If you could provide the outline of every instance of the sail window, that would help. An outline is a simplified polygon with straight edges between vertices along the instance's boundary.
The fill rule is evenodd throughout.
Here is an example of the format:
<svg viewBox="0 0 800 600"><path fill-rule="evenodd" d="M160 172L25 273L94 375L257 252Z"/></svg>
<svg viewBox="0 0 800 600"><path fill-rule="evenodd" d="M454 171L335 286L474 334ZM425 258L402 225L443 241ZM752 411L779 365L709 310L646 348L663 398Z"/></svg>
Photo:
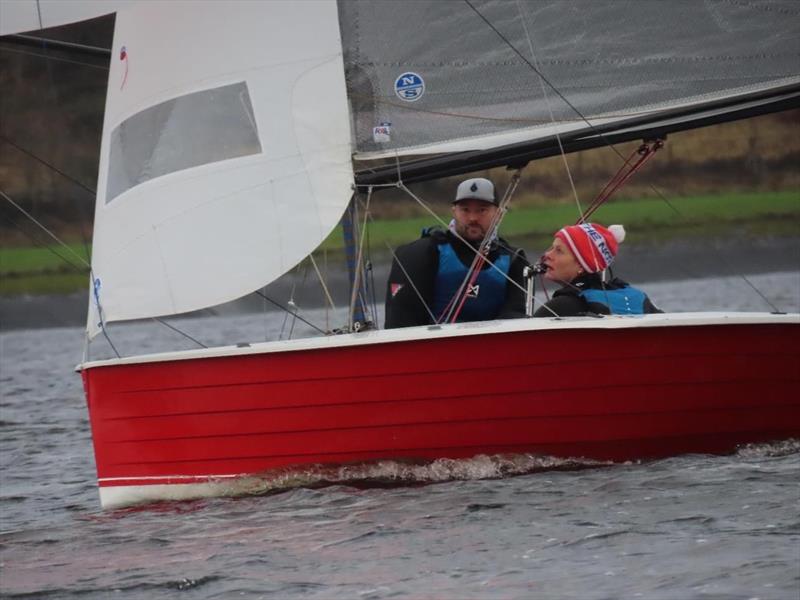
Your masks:
<svg viewBox="0 0 800 600"><path fill-rule="evenodd" d="M106 193L106 205L126 191L146 181L182 170L228 159L261 153L261 146L249 92L245 81L184 95L148 108L131 116L114 129L111 135L109 166Z"/></svg>

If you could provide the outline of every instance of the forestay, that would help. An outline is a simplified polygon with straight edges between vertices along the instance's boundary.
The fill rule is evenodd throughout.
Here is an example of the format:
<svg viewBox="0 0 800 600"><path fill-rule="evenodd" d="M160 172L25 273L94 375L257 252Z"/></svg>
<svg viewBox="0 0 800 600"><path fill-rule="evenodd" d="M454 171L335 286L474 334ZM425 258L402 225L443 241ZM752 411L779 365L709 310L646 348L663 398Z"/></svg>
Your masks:
<svg viewBox="0 0 800 600"><path fill-rule="evenodd" d="M673 0L653 3L636 0L593 0L589 2L502 0L436 0L412 3L358 1L340 3L348 87L354 115L357 157L364 159L415 154L481 150L587 128L587 120L594 126L800 82L800 4L793 0Z"/></svg>
<svg viewBox="0 0 800 600"><path fill-rule="evenodd" d="M337 223L351 195L352 177L350 133L336 5L332 2L136 2L117 12L101 149L92 264L93 292L88 327L91 336L99 328L98 301L105 322L181 313L225 302L247 294L285 273L321 243Z"/></svg>

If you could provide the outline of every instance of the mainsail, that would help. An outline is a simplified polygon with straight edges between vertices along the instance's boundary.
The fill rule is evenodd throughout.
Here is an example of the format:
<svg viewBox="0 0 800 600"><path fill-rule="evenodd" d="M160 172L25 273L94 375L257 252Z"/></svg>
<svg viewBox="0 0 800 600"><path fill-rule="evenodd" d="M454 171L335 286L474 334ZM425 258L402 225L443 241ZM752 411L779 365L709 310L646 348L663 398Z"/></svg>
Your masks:
<svg viewBox="0 0 800 600"><path fill-rule="evenodd" d="M751 98L775 98L788 90L796 106L800 84L800 3L780 0L680 0L660 2L629 0L556 1L441 0L415 3L410 11L401 3L356 1L339 3L349 92L354 121L357 160L415 155L470 152L475 160L460 170L493 166L480 162L481 152L514 145L541 150L544 144L558 152L555 133L565 141L605 133L609 135L633 124L652 123L670 114L691 115L723 104L733 110ZM385 169L386 179L369 179L369 164L362 163L365 184L398 177L395 166ZM521 149L516 149L494 163L525 157ZM446 160L437 159L433 174L441 177ZM407 182L414 173L405 169L402 175Z"/></svg>

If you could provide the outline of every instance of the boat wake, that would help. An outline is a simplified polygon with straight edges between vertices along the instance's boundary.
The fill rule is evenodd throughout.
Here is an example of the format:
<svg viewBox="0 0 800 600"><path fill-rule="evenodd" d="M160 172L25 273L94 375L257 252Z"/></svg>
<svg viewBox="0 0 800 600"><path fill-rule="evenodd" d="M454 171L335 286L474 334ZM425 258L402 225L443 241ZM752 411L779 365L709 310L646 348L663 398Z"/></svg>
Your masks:
<svg viewBox="0 0 800 600"><path fill-rule="evenodd" d="M800 453L800 439L795 438L767 443L747 444L740 447L737 451L736 455L745 458L756 458L779 457L787 456L796 453Z"/></svg>
<svg viewBox="0 0 800 600"><path fill-rule="evenodd" d="M444 482L497 479L517 476L546 471L573 471L623 465L642 464L643 460L620 463L579 458L563 458L531 454L495 454L462 459L441 458L428 462L401 460L382 460L371 462L334 465L310 465L230 478L210 478L205 483L149 486L133 488L110 488L117 495L107 497L104 502L106 509L154 503L192 500L213 497L232 497L272 495L300 488L315 489L341 485L362 489L412 487ZM782 441L741 446L733 456L747 460L786 456L800 452L800 439L796 438Z"/></svg>
<svg viewBox="0 0 800 600"><path fill-rule="evenodd" d="M271 494L301 487L314 488L342 485L363 488L386 488L424 485L452 481L494 479L528 474L541 471L586 469L612 465L615 463L579 458L562 458L529 454L502 454L498 455L480 455L466 459L452 459L444 458L425 463L391 460L333 466L321 465L267 473L260 476L244 477L230 483L230 495L250 495Z"/></svg>
<svg viewBox="0 0 800 600"><path fill-rule="evenodd" d="M425 463L391 460L341 465L320 465L269 472L261 475L244 477L227 483L229 487L225 495L261 495L274 494L298 488L319 488L340 485L362 488L385 488L414 486L456 481L496 479L523 475L544 471L569 471L612 466L618 463L580 458L563 458L530 454L499 454L495 455L480 455L465 459L452 459L444 458ZM790 439L776 442L743 445L737 450L736 456L749 459L756 458L779 457L800 453L800 439Z"/></svg>

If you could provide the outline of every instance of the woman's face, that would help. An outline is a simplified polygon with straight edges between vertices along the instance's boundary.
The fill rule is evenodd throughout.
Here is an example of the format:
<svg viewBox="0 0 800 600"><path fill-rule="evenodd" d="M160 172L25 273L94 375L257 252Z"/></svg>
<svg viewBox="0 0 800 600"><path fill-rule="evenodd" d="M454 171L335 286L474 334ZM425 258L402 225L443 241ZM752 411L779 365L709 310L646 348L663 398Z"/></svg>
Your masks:
<svg viewBox="0 0 800 600"><path fill-rule="evenodd" d="M545 253L542 261L547 268L544 277L549 280L562 283L566 283L570 282L582 272L580 265L566 244L559 238L555 238L553 244Z"/></svg>

